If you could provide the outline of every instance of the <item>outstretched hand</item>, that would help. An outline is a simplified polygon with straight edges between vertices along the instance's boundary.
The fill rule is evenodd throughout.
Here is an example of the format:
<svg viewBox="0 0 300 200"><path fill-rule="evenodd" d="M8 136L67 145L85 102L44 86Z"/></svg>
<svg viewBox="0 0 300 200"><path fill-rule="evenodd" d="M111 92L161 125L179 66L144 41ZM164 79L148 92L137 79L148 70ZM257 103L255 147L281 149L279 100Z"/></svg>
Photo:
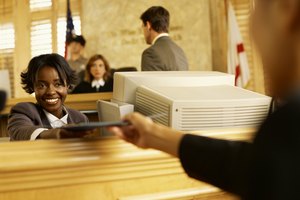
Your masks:
<svg viewBox="0 0 300 200"><path fill-rule="evenodd" d="M109 127L108 130L112 132L116 135L122 139L135 145L141 148L149 148L149 144L147 142L147 137L154 131L154 127L155 125L151 119L144 116L138 113L133 113L126 116L125 116L123 120L128 122L129 124L128 126L118 127Z"/></svg>
<svg viewBox="0 0 300 200"><path fill-rule="evenodd" d="M129 124L128 126L120 127L114 126L107 129L122 139L135 145L141 148L152 148L160 150L170 154L174 156L178 156L178 150L181 139L183 135L181 132L172 129L155 123L149 118L142 115L138 113L133 113L124 117L124 121L128 122Z"/></svg>

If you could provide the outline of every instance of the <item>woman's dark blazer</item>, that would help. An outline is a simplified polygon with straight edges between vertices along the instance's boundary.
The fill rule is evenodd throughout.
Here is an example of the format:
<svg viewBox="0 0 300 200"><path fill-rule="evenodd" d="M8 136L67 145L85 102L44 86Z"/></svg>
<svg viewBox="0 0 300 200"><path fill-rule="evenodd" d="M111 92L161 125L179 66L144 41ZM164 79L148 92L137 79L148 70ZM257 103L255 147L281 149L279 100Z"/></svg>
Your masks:
<svg viewBox="0 0 300 200"><path fill-rule="evenodd" d="M12 107L8 120L8 132L11 140L30 140L31 135L36 129L41 128L47 128L51 127L49 122L41 106L40 105L28 102L19 103ZM66 108L68 115L68 123L72 123L89 122L86 116L78 111L72 109Z"/></svg>

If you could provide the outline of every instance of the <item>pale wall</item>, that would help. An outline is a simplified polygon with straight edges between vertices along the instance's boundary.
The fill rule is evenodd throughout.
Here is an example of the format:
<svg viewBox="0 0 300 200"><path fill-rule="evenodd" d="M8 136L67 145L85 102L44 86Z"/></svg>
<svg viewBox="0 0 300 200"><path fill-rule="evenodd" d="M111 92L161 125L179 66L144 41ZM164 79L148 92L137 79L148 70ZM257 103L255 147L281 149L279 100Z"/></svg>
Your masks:
<svg viewBox="0 0 300 200"><path fill-rule="evenodd" d="M82 0L82 32L87 40L86 51L86 56L90 56L96 53L100 53L107 57L112 67L133 66L140 68L141 56L142 52L147 46L144 41L141 27L140 14L149 7L155 5L161 5L168 9L171 15L171 28L170 32L171 36L183 49L186 53L190 64L190 69L195 70L212 70L212 47L211 40L210 17L209 0Z"/></svg>

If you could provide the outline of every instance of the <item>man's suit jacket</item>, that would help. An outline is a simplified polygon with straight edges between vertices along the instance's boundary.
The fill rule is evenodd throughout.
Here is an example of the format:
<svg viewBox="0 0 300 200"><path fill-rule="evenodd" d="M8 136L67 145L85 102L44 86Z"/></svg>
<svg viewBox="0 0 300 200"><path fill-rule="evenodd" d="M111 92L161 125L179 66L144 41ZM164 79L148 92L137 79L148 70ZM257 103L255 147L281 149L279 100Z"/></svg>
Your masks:
<svg viewBox="0 0 300 200"><path fill-rule="evenodd" d="M25 103L19 103L12 107L8 120L8 131L11 140L30 140L31 135L36 129L41 128L51 128L50 124L41 106L37 104L24 102ZM66 108L68 115L68 123L73 123L88 122L87 117L78 111L71 109Z"/></svg>
<svg viewBox="0 0 300 200"><path fill-rule="evenodd" d="M191 135L185 135L180 143L179 154L183 167L189 176L209 183L228 191L239 195L244 199L252 199L257 200L262 199L267 200L282 199L286 200L293 199L300 199L300 195L299 191L300 187L300 97L294 97L286 104L267 117L257 133L253 142L240 142L215 139Z"/></svg>
<svg viewBox="0 0 300 200"><path fill-rule="evenodd" d="M142 61L141 63L142 71L187 71L188 69L188 62L185 54L181 48L176 44L167 36L163 36L163 37L158 38L156 42L144 51L142 55Z"/></svg>

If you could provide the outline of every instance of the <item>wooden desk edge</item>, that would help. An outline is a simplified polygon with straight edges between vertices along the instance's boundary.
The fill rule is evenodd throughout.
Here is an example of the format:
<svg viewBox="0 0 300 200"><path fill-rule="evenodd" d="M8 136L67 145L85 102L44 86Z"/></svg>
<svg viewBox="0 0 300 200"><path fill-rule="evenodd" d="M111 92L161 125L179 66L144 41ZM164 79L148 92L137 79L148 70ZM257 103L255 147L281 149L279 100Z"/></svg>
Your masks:
<svg viewBox="0 0 300 200"><path fill-rule="evenodd" d="M80 110L96 110L96 101L99 100L104 100L108 101L108 100L112 99L112 94L113 93L110 92L106 93L96 93L76 94L68 94L65 103L66 106L80 111ZM16 98L8 99L6 103L6 105L4 109L0 114L1 115L7 115L9 114L12 107L18 103L23 102L31 102L35 103L36 101L35 97L25 97L23 98ZM86 104L87 109L84 108ZM83 105L81 104L85 104L85 105Z"/></svg>
<svg viewBox="0 0 300 200"><path fill-rule="evenodd" d="M53 140L25 141L6 143L1 143L0 148L0 158L3 162L0 163L0 171L1 175L0 192L14 191L14 190L39 188L44 187L58 187L63 185L82 184L89 182L96 182L101 183L120 180L133 180L137 178L141 178L177 175L181 174L185 176L178 159L161 152L154 150L142 150L128 143L126 143L114 137L109 138L81 140L80 139L66 140ZM234 135L239 135L244 132L248 134L242 134L246 141L250 135L254 133L249 130L237 129L229 129L225 132L232 132L231 139L235 139ZM219 130L217 131L210 130L205 133L206 136L209 133L215 137L220 138L224 137L224 131Z"/></svg>

